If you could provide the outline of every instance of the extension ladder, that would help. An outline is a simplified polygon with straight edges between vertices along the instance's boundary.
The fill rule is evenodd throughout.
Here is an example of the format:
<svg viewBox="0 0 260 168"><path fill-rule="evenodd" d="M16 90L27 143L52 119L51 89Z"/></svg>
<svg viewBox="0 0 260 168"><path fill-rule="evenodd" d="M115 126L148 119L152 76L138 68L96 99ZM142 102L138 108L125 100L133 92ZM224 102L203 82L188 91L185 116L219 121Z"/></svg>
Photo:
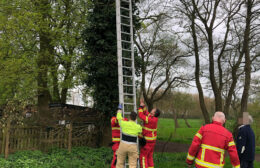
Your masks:
<svg viewBox="0 0 260 168"><path fill-rule="evenodd" d="M116 0L116 15L117 37L117 46L118 68L118 75L119 97L119 103L123 104L123 109L122 109L124 117L128 116L132 111L137 112L136 99L135 77L134 54L133 31L133 23L132 4L132 0ZM125 164L125 168L129 167L127 161ZM138 165L139 168L139 162Z"/></svg>

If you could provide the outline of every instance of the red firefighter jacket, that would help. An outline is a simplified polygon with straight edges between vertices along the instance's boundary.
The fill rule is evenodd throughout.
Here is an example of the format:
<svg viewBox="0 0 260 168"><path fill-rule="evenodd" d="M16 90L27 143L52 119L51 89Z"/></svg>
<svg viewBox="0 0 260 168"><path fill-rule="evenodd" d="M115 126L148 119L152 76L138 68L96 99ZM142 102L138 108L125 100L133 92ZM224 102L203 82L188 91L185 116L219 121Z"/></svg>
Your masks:
<svg viewBox="0 0 260 168"><path fill-rule="evenodd" d="M143 119L143 125L142 134L144 138L145 138L147 142L155 142L157 138L157 128L158 118L150 115L150 114L146 109L146 107L139 107L138 112L139 117L142 121Z"/></svg>
<svg viewBox="0 0 260 168"><path fill-rule="evenodd" d="M225 151L228 151L233 168L240 168L240 162L238 156L236 147L233 138L232 134L226 129L223 127L221 123L217 122L213 122L213 123L202 126L198 132L197 132L189 149L186 162L191 165L195 159L196 168L223 168L224 166L224 155Z"/></svg>
<svg viewBox="0 0 260 168"><path fill-rule="evenodd" d="M120 142L120 127L118 121L116 117L112 117L111 120L112 137L112 142ZM125 118L122 120L129 121L127 120L129 119Z"/></svg>

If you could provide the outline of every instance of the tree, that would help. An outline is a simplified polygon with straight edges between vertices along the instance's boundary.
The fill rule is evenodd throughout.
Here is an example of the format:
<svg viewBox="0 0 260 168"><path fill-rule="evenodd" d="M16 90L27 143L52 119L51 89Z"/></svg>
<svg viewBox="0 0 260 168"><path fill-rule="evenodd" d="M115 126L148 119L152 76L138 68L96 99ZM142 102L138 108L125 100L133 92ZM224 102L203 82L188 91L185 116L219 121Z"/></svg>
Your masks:
<svg viewBox="0 0 260 168"><path fill-rule="evenodd" d="M85 44L85 54L83 58L82 66L83 70L87 72L87 76L84 80L83 78L83 82L87 87L91 88L91 93L93 97L94 101L94 108L99 111L105 114L107 121L108 121L113 111L115 111L118 103L118 95L117 56L116 31L116 22L115 1L110 1L106 2L100 1L93 1L89 9L91 12L89 13L87 18L88 22L86 29L84 31L83 36Z"/></svg>
<svg viewBox="0 0 260 168"><path fill-rule="evenodd" d="M140 68L141 80L141 95L143 95L144 99L148 106L149 111L153 108L153 104L161 99L166 94L168 90L177 86L184 83L189 77L183 70L187 64L184 58L189 57L189 53L184 53L179 47L173 34L171 34L167 28L167 23L170 18L168 15L167 10L161 11L161 7L163 10L166 4L160 1L143 1L139 6L144 7L140 9L140 13L142 23L142 27L137 32L137 38L135 42L141 62ZM156 5L157 5L159 11L153 10Z"/></svg>
<svg viewBox="0 0 260 168"><path fill-rule="evenodd" d="M89 13L87 17L87 21L88 23L82 37L84 40L85 52L83 57L83 61L80 68L87 73L83 81L84 85L89 88L88 90L92 96L94 101L94 105L93 108L100 113L100 119L97 125L99 129L99 139L97 142L97 146L100 143L104 129L104 128L108 128L107 126L113 113L115 113L119 102L118 89L118 71L117 62L116 19L115 0L109 0L105 1L101 0L90 1L92 2L88 9ZM135 5L132 10L136 10ZM137 21L134 21L135 26L136 25Z"/></svg>
<svg viewBox="0 0 260 168"><path fill-rule="evenodd" d="M1 63L3 67L10 67L11 71L6 71L6 68L1 69L3 75L15 76L12 84L6 85L11 88L19 86L21 90L13 90L13 94L23 94L28 91L27 93L39 98L31 102L38 105L40 110L47 107L50 102L60 102L65 103L68 95L68 90L76 85L80 73L76 71L76 65L82 52L81 40L80 36L85 24L86 8L87 2L82 0L78 1L67 0L65 1L50 1L42 0L34 1L28 0L22 1L16 0L11 3L6 1L1 2L0 11L1 20L0 31L1 35L0 40L3 44L0 52L3 59ZM3 91L7 92L3 86ZM8 82L7 80L2 82ZM46 109L42 114L44 114Z"/></svg>
<svg viewBox="0 0 260 168"><path fill-rule="evenodd" d="M190 1L180 0L175 9L181 16L180 22L184 23L184 27L183 30L190 33L190 36L193 40L193 44L187 42L182 40L184 44L194 52L195 58L195 75L197 88L200 96L201 108L206 122L209 122L208 112L204 102L204 98L203 87L200 82L201 78L208 78L209 84L209 90L212 90L215 100L215 111L223 111L228 117L229 113L229 109L232 102L233 94L237 87L239 80L242 76L243 73L250 69L246 66L251 64L248 62L243 66L243 58L246 58L247 45L250 44L250 38L248 38L248 32L245 31L239 32L235 23L240 19L236 19L241 16L242 8L244 1L226 2L220 0L212 1L196 1L194 0ZM240 23L242 30L248 30L250 23L246 24ZM200 65L206 61L208 65L202 65L209 70L204 69L202 70ZM220 27L224 30L222 34L216 33ZM185 22L183 19L183 15L187 18L189 22ZM250 83L250 79L247 77L247 83ZM249 85L245 84L245 90Z"/></svg>
<svg viewBox="0 0 260 168"><path fill-rule="evenodd" d="M34 88L37 86L35 80L37 74L34 69L36 65L34 54L37 50L35 48L34 34L23 33L29 31L29 26L33 25L32 15L26 12L24 8L17 9L19 4L10 4L6 2L2 2L0 8L0 16L1 20L0 27L0 87L0 107L4 108L6 104L14 99L18 99L25 101L33 103L37 102L35 98L37 94ZM26 2L20 4L21 6L25 5ZM15 17L20 16L22 17Z"/></svg>

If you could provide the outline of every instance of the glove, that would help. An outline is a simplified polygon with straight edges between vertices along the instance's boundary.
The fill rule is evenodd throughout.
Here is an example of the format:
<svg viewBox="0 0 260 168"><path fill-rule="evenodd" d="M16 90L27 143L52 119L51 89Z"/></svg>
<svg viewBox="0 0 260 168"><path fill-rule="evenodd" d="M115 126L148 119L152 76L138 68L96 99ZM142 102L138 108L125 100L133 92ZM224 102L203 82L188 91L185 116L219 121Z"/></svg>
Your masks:
<svg viewBox="0 0 260 168"><path fill-rule="evenodd" d="M122 110L122 104L119 104L118 107L119 110Z"/></svg>

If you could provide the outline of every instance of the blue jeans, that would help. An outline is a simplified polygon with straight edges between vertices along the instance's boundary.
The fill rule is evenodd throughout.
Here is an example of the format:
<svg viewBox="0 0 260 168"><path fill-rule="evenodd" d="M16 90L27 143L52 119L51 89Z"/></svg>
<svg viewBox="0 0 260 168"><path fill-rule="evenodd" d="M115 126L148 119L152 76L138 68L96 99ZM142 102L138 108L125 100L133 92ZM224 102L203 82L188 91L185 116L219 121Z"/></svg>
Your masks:
<svg viewBox="0 0 260 168"><path fill-rule="evenodd" d="M241 167L242 168L254 168L254 166L253 161L244 161L242 160L240 165Z"/></svg>

